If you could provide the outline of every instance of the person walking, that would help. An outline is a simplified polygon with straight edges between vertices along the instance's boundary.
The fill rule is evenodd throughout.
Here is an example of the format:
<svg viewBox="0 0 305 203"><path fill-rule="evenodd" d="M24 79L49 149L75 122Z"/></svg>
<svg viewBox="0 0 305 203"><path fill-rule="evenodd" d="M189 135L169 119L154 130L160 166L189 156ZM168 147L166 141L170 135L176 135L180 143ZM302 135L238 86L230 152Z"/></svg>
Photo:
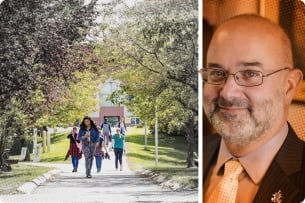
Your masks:
<svg viewBox="0 0 305 203"><path fill-rule="evenodd" d="M127 128L125 123L125 119L123 116L121 119L121 122L120 122L118 127L120 128L120 133L124 135L126 134Z"/></svg>
<svg viewBox="0 0 305 203"><path fill-rule="evenodd" d="M112 138L114 142L114 146L115 160L115 167L117 171L118 169L118 161L120 164L120 171L124 170L123 169L122 157L123 153L124 145L125 136L120 133L120 128L117 128L116 130L116 134L113 135Z"/></svg>
<svg viewBox="0 0 305 203"><path fill-rule="evenodd" d="M96 126L90 117L86 116L83 120L80 126L80 130L79 132L78 139L81 140L82 144L82 149L85 157L86 177L88 178L92 178L91 173L92 165L94 154L95 148L98 144L100 140L98 130Z"/></svg>
<svg viewBox="0 0 305 203"><path fill-rule="evenodd" d="M96 144L95 151L95 153L94 153L96 164L97 172L98 174L101 170L102 164L102 160L103 160L105 155L103 149L103 148L105 149L105 153L108 153L107 148L105 144L104 140L101 136L99 141L97 146Z"/></svg>
<svg viewBox="0 0 305 203"><path fill-rule="evenodd" d="M72 172L77 172L78 167L79 159L81 159L82 155L81 147L79 146L80 140L78 140L77 133L77 127L73 127L72 131L71 132L67 137L69 140L70 138L70 144L68 152L68 155L71 155L73 169Z"/></svg>
<svg viewBox="0 0 305 203"><path fill-rule="evenodd" d="M103 123L101 125L102 134L103 134L105 142L107 147L109 147L109 142L110 144L112 140L111 139L111 126L108 122L108 120L109 119L105 118ZM111 148L113 147L111 146L110 146Z"/></svg>
<svg viewBox="0 0 305 203"><path fill-rule="evenodd" d="M125 136L126 136L127 126L126 128L125 119L126 118L122 117L121 121L118 126L120 129L120 133ZM126 154L126 146L124 145L123 153Z"/></svg>

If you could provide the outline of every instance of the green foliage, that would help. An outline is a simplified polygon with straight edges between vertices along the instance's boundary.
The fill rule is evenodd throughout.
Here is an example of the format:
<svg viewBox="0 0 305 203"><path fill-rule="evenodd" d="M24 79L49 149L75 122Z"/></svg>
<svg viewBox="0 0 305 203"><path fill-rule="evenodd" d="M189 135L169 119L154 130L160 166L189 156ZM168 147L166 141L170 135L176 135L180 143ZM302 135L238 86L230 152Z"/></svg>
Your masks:
<svg viewBox="0 0 305 203"><path fill-rule="evenodd" d="M13 139L14 133L23 138L27 138L30 134L28 129L50 122L54 124L61 122L69 122L72 116L77 117L72 109L79 110L71 105L68 95L73 93L75 98L76 93L69 89L73 82L80 84L83 79L76 74L82 73L86 70L99 73L101 62L95 55L91 46L87 41L88 35L96 17L95 6L97 0L93 0L89 4L85 5L83 0L73 1L68 0L58 1L53 0L43 1L29 0L25 1L21 0L4 0L0 6L0 38L1 42L0 51L0 105L0 118L1 122L0 139L0 152L2 152L7 141ZM89 99L88 104L77 114L84 114L84 112L92 109L95 94L92 100ZM92 94L93 89L89 87L87 93L88 99ZM88 76L92 80L97 80L92 76ZM86 75L84 82L89 80ZM97 84L93 81L92 85Z"/></svg>
<svg viewBox="0 0 305 203"><path fill-rule="evenodd" d="M151 130L154 131L155 113L155 106L158 110L159 130L160 135L183 135L187 137L188 147L188 167L193 166L193 153L198 132L198 123L197 119L198 115L198 80L197 76L198 64L198 1L192 0L183 1L177 0L161 1L163 0L146 0L132 4L120 7L123 9L117 9L113 16L109 15L110 22L107 28L104 23L101 27L105 35L103 43L97 47L98 52L102 58L107 59L107 65L114 72L113 77L122 81L121 89L111 95L109 99L118 104L124 104L137 116L141 117L142 121L147 120Z"/></svg>
<svg viewBox="0 0 305 203"><path fill-rule="evenodd" d="M69 82L69 85L65 92L62 94L60 99L51 111L46 112L37 122L41 126L45 125L50 126L60 126L66 123L73 123L77 119L81 119L85 115L96 110L96 108L98 101L96 98L96 94L99 90L99 85L102 80L97 74L90 71L86 71L82 72L74 72L74 80Z"/></svg>
<svg viewBox="0 0 305 203"><path fill-rule="evenodd" d="M140 116L142 120L146 119L152 126L154 122L156 104L158 108L158 118L161 120L160 125L160 132L164 134L185 134L186 123L191 119L197 127L196 119L198 114L197 79L198 47L197 43L198 21L198 1L180 1L176 0L166 1L154 0L152 1L144 1L136 4L132 7L126 7L114 15L120 15L119 21L116 23L117 27L109 26L108 30L109 35L98 49L103 58L108 58L108 64L112 67L116 67L113 77L122 81L121 89L113 93L109 99L118 104L125 104L135 115ZM130 100L131 95L134 99Z"/></svg>

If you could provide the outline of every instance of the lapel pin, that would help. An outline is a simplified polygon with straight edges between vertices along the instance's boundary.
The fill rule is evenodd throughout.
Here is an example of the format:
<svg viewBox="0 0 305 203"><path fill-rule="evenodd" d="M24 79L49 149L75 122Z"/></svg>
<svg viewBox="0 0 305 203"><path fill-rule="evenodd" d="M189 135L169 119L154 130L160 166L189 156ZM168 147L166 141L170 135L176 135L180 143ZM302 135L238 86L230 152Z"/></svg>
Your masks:
<svg viewBox="0 0 305 203"><path fill-rule="evenodd" d="M283 200L282 199L283 197L282 192L280 189L279 191L274 193L271 198L271 201L274 203L282 203Z"/></svg>

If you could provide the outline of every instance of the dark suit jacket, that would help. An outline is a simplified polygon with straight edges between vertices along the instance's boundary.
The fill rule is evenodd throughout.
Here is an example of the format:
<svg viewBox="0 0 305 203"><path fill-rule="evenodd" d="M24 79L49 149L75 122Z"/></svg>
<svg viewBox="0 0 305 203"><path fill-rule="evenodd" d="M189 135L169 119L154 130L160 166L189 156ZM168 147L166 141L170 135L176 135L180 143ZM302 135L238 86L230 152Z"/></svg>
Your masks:
<svg viewBox="0 0 305 203"><path fill-rule="evenodd" d="M253 202L260 203L271 202L272 195L281 190L283 197L283 203L299 203L305 199L305 142L299 139L289 124L288 136L279 150L262 180L260 187L257 193ZM220 145L221 137L217 134L216 135L206 136L203 137L203 183L205 183L210 167L215 163L217 158Z"/></svg>

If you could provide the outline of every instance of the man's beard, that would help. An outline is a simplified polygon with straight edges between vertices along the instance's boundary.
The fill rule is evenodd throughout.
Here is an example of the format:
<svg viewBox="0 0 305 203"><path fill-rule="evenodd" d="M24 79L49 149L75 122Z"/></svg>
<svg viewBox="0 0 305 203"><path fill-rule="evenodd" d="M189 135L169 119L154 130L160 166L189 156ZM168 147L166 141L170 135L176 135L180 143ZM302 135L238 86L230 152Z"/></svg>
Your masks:
<svg viewBox="0 0 305 203"><path fill-rule="evenodd" d="M248 145L254 141L258 141L272 129L274 123L278 119L282 117L284 113L284 108L283 104L281 100L283 97L279 90L277 97L278 101L271 99L252 105L248 100L239 98L232 98L229 100L224 99L226 98L221 97L211 100L207 98L204 99L204 110L208 118L212 125L216 128L217 132L221 135L223 139L230 143L239 145L244 146ZM220 107L224 108L228 107L241 108L244 109L239 111L235 114L229 114L225 112L220 111Z"/></svg>

